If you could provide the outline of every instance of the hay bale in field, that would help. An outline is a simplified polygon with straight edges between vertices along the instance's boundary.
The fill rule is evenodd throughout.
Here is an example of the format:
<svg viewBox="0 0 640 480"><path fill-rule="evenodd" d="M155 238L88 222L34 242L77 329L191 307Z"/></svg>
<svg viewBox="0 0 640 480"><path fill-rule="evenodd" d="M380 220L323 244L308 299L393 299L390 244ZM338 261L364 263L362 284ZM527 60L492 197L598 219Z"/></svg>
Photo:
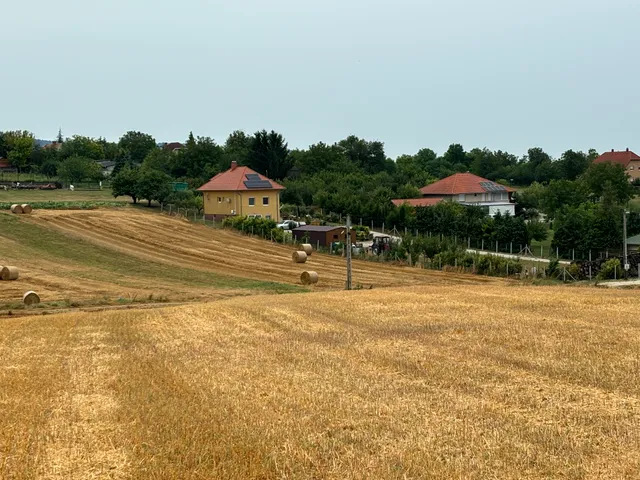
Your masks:
<svg viewBox="0 0 640 480"><path fill-rule="evenodd" d="M19 271L17 267L11 266L4 266L0 272L0 279L4 281L10 281L17 280L19 277Z"/></svg>
<svg viewBox="0 0 640 480"><path fill-rule="evenodd" d="M301 247L304 252L309 256L311 256L313 252L313 246L310 244L302 244Z"/></svg>
<svg viewBox="0 0 640 480"><path fill-rule="evenodd" d="M27 204L23 204L21 205L22 211L22 213L27 214L33 213L32 212L33 209L31 205Z"/></svg>
<svg viewBox="0 0 640 480"><path fill-rule="evenodd" d="M306 271L301 274L300 280L303 285L308 285L317 284L319 279L319 277L317 273L312 271Z"/></svg>
<svg viewBox="0 0 640 480"><path fill-rule="evenodd" d="M13 204L11 207L11 212L15 214L21 214L23 213L22 206L18 204Z"/></svg>
<svg viewBox="0 0 640 480"><path fill-rule="evenodd" d="M39 296L36 292L32 291L28 291L30 292L26 292L23 296L23 303L28 306L38 304L40 303L40 298Z"/></svg>
<svg viewBox="0 0 640 480"><path fill-rule="evenodd" d="M292 258L294 263L304 263L306 262L308 257L306 253L303 251L297 251L293 253Z"/></svg>

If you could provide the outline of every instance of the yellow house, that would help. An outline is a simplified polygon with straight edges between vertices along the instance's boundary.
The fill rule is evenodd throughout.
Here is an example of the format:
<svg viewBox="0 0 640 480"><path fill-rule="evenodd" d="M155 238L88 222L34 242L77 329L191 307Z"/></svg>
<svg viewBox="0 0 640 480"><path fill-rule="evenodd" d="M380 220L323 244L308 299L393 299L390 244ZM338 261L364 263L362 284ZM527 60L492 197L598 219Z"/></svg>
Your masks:
<svg viewBox="0 0 640 480"><path fill-rule="evenodd" d="M276 221L280 221L280 192L284 187L247 167L239 167L234 160L230 169L217 175L199 189L203 194L205 219L220 220L230 216L253 216L272 219Z"/></svg>

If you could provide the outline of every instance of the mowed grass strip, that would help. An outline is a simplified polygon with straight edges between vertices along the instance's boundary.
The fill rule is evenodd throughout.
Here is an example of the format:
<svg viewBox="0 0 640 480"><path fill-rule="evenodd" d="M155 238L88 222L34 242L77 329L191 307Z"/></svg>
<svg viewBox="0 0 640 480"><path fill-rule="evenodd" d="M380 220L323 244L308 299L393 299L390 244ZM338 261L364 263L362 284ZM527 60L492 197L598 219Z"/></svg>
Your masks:
<svg viewBox="0 0 640 480"><path fill-rule="evenodd" d="M49 190L34 190L20 189L0 190L0 203L22 203L45 202L83 202L87 201L108 202L112 202L116 201L125 204L132 202L130 198L121 196L114 199L111 188L105 188L102 190L79 190L71 191L67 189Z"/></svg>
<svg viewBox="0 0 640 480"><path fill-rule="evenodd" d="M28 265L35 265L44 260L59 264L63 267L73 267L73 269L60 269L57 275L82 279L107 281L113 284L127 286L143 285L146 280L156 281L160 279L166 285L204 287L222 289L241 289L251 291L293 292L303 290L296 286L265 281L260 281L233 276L229 276L146 260L117 251L30 222L22 218L6 214L0 214L0 239L5 238L16 243L10 254L13 262L20 264L21 259Z"/></svg>
<svg viewBox="0 0 640 480"><path fill-rule="evenodd" d="M71 323L77 331L65 339L79 365L74 388L109 399L109 433L99 421L103 413L86 411L87 422L98 422L100 427L89 431L90 436L61 437L90 458L108 457L116 470L133 479L260 478L400 479L409 478L575 478L635 478L640 468L640 330L634 292L485 285L409 287L384 291L337 292L278 297L256 296L203 305L147 311L105 312L94 318L71 313L48 318L36 337ZM47 388L46 383L21 386L23 402L29 403L30 389ZM87 382L83 374L94 371L109 381ZM5 347L19 353L22 343L13 337ZM52 426L33 426L35 442L45 441L39 429ZM72 478L82 478L89 466L85 461ZM51 459L45 457L39 471L46 472Z"/></svg>

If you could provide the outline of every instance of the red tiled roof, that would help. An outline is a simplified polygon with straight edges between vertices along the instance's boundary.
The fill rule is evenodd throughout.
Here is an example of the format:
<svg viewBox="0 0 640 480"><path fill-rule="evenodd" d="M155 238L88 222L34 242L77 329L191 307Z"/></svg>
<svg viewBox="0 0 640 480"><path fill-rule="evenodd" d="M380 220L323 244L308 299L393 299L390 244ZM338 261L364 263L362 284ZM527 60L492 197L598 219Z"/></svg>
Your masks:
<svg viewBox="0 0 640 480"><path fill-rule="evenodd" d="M407 204L411 206L418 207L426 207L435 205L444 199L441 197L432 197L428 198L408 199L395 199L391 202L396 206L400 206L404 204Z"/></svg>
<svg viewBox="0 0 640 480"><path fill-rule="evenodd" d="M184 148L184 145L179 142L172 142L165 144L164 147L165 150L172 151Z"/></svg>
<svg viewBox="0 0 640 480"><path fill-rule="evenodd" d="M232 168L215 176L208 182L197 190L202 191L239 191L260 190L262 189L250 189L245 186L244 182L247 180L246 175L249 174L256 174L258 173L247 167ZM269 181L271 185L271 189L279 190L283 190L285 187L259 174L259 179Z"/></svg>
<svg viewBox="0 0 640 480"><path fill-rule="evenodd" d="M470 173L458 173L422 188L421 191L423 195L451 195L481 193L488 193L492 192L491 186L496 186L509 192L514 192L514 189L498 184L489 180ZM485 184L487 188L481 184Z"/></svg>
<svg viewBox="0 0 640 480"><path fill-rule="evenodd" d="M606 163L608 162L611 163L619 164L626 168L632 160L640 160L640 156L631 151L628 150L624 151L615 151L607 152L602 155L595 160L594 161L595 164Z"/></svg>

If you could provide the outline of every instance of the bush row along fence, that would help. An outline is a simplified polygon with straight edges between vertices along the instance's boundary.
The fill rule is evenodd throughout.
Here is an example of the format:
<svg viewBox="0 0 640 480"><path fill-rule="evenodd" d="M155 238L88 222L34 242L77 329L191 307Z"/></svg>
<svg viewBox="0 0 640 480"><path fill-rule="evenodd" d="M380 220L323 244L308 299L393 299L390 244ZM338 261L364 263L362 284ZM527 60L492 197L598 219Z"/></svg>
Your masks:
<svg viewBox="0 0 640 480"><path fill-rule="evenodd" d="M485 246L483 241L473 242L469 239L447 238L440 234L439 239L444 242L450 241L454 247L453 251L442 251L431 258L421 255L412 259L410 255L401 255L396 251L375 255L364 249L357 250L352 257L356 259L377 262L387 262L404 266L452 272L518 278L547 278L568 282L609 278L619 279L630 274L637 274L640 279L640 254L635 262L630 256L632 267L629 272L624 272L618 260L618 266L601 268L610 260L607 256L608 252L596 259L588 262L575 263L569 266L559 264L559 252L552 252L546 256L544 247L540 247L540 255L536 255L528 245L500 244L491 241ZM271 220L240 217L230 217L225 222L206 220L202 210L185 208L170 204L162 204L161 209L165 214L185 218L192 222L215 228L231 228L245 235L258 237L276 243L294 245L298 243L308 243L305 239L298 242L290 232L275 228L276 222ZM315 247L318 252L342 256L346 255L344 245L339 243L326 247L316 243ZM399 232L396 228L385 233L402 238L421 233L419 232ZM572 252L571 256L577 259L576 253ZM428 231L424 236L431 237ZM513 255L510 259L506 254Z"/></svg>

